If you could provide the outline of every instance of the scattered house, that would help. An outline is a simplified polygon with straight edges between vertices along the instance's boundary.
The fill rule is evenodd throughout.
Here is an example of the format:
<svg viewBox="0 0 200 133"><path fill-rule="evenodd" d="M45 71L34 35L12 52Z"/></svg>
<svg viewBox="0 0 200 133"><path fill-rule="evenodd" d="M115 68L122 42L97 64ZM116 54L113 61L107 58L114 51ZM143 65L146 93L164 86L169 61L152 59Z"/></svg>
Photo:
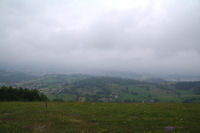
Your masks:
<svg viewBox="0 0 200 133"><path fill-rule="evenodd" d="M85 102L86 100L86 98L84 97L79 97L79 101L81 102Z"/></svg>
<svg viewBox="0 0 200 133"><path fill-rule="evenodd" d="M108 98L102 97L104 98L100 98L99 101L104 102L108 102L110 100Z"/></svg>
<svg viewBox="0 0 200 133"><path fill-rule="evenodd" d="M154 99L150 99L150 102L153 103L156 101Z"/></svg>

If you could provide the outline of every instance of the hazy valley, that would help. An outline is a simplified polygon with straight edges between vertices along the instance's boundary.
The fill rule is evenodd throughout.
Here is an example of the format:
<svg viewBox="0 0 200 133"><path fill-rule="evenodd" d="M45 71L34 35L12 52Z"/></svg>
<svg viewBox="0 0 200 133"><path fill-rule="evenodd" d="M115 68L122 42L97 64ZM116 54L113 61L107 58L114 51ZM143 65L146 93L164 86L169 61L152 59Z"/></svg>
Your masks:
<svg viewBox="0 0 200 133"><path fill-rule="evenodd" d="M51 100L56 99L67 101L77 101L100 102L160 102L200 102L200 81L167 81L163 79L159 78L151 78L136 80L134 80L139 78L138 74L134 79L133 75L131 78L126 75L118 76L115 75L103 76L80 74L51 74L39 76L35 76L23 73L15 72L9 72L2 69L0 76L1 80L0 81L1 85L13 86L19 88L19 87L31 89L37 89L41 92L47 95ZM139 77L144 77L143 75Z"/></svg>

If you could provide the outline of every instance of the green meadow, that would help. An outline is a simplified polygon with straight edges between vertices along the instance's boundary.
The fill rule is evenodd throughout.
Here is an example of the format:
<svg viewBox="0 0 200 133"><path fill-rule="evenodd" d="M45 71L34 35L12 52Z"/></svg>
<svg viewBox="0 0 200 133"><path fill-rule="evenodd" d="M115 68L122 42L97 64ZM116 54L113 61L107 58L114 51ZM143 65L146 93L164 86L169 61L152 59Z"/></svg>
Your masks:
<svg viewBox="0 0 200 133"><path fill-rule="evenodd" d="M91 103L69 102L48 102L47 109L44 102L0 102L0 133L36 133L40 132L49 133L165 133L169 132L176 133L200 133L200 104L167 103L153 103L149 104L147 103L143 104L135 103Z"/></svg>

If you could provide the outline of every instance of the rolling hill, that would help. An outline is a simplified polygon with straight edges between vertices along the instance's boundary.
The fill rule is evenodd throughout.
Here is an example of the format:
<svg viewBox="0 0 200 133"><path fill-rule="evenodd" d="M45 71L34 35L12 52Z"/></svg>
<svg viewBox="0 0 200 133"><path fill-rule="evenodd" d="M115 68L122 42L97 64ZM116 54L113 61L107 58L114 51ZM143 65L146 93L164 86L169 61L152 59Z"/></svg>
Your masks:
<svg viewBox="0 0 200 133"><path fill-rule="evenodd" d="M156 78L143 81L117 77L99 76L95 76L80 74L73 74L69 75L63 74L50 74L36 77L36 76L27 75L22 73L10 72L4 71L3 73L1 70L0 83L2 84L10 86L26 88L33 89L37 89L47 95L51 99L61 99L67 101L73 101L104 102L200 102L200 81L190 82L177 82L167 81L160 79L156 79Z"/></svg>

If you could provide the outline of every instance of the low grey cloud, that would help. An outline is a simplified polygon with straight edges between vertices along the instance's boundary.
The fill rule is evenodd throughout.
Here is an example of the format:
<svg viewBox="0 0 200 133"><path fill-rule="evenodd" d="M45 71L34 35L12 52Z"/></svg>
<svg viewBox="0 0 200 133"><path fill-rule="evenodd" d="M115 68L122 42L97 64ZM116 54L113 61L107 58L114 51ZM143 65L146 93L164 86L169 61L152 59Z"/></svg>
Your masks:
<svg viewBox="0 0 200 133"><path fill-rule="evenodd" d="M64 71L69 72L96 70L115 70L145 73L155 73L170 74L175 73L190 74L200 74L200 0L171 0L167 1L157 0L102 0L96 1L88 0L84 1L76 0L77 1L51 0L42 1L36 0L1 0L0 5L0 66L13 67L29 69Z"/></svg>

